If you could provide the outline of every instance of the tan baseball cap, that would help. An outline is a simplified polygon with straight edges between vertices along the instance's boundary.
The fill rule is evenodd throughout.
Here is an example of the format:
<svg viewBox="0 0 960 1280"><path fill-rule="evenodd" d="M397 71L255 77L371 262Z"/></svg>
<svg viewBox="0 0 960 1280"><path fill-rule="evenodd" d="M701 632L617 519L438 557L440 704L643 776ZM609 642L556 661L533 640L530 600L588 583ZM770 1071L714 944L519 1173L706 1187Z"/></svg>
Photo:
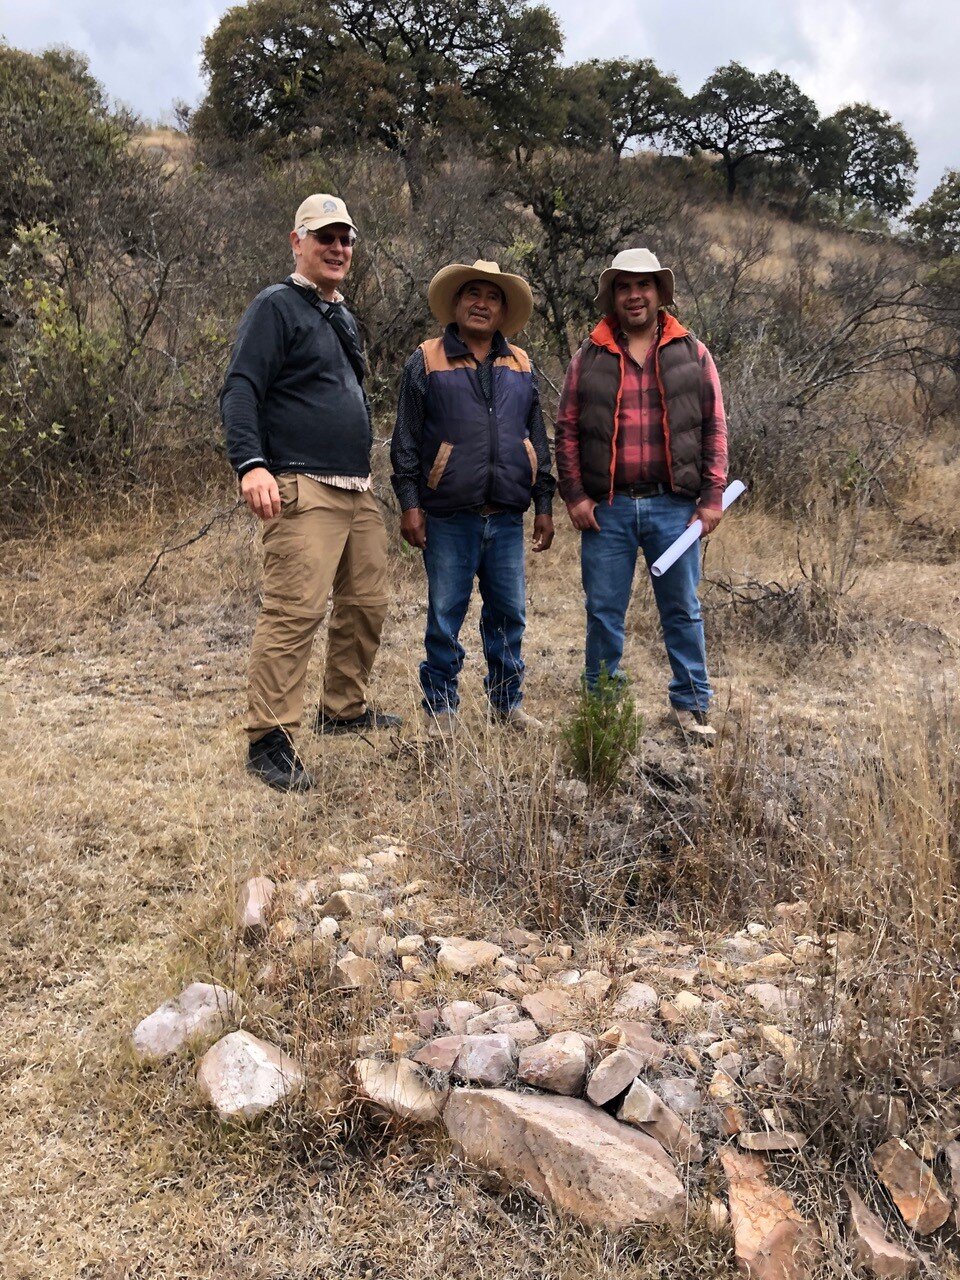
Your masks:
<svg viewBox="0 0 960 1280"><path fill-rule="evenodd" d="M347 225L357 232L357 227L351 218L344 202L335 196L328 194L312 194L303 201L297 210L294 222L294 229L304 228L308 230L317 230L323 227L339 223Z"/></svg>

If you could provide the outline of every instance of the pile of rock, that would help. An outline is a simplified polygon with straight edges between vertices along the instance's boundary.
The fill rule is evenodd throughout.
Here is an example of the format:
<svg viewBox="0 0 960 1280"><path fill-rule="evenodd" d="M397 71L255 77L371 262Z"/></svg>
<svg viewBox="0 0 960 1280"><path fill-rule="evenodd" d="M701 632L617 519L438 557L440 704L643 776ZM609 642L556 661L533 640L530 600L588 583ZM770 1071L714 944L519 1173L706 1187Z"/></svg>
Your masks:
<svg viewBox="0 0 960 1280"><path fill-rule="evenodd" d="M816 1037L797 1035L800 1006L826 1042L844 1012L841 1006L816 1008L819 970L830 971L836 991L856 965L857 941L849 935L814 933L804 904L783 904L771 926L754 922L733 936L697 949L662 931L634 939L616 973L576 963L573 948L516 928L495 940L432 932L441 918L428 919L430 885L419 879L399 885L405 851L382 840L371 854L327 883L319 879L282 883L258 876L242 886L236 923L242 939L325 969L335 1000L365 992L383 1012L384 1038L371 1042L350 1067L355 1096L382 1116L412 1124L444 1126L460 1155L585 1221L615 1229L637 1223L680 1222L698 1196L716 1226L733 1231L738 1261L750 1274L800 1278L813 1266L818 1238L789 1195L774 1184L766 1156L790 1158L809 1142L789 1107L789 1082L817 1071ZM294 1096L304 1085L300 1066L279 1049L240 1029L221 1037L200 1061L197 1082L220 1117L249 1119ZM940 1229L953 1209L929 1162L902 1140L907 1121L888 1098L889 1137L873 1154L873 1169L909 1230L920 1236ZM160 1057L219 1036L242 1015L239 999L224 988L196 983L139 1024L133 1043L143 1057ZM889 1239L881 1222L850 1186L848 1234L852 1256L875 1275L911 1275L917 1270L917 1256ZM726 1178L729 1206L707 1200L703 1167L713 1161ZM943 1148L960 1192L960 1143ZM266 957L259 979L266 986L277 979L274 961ZM955 1083L946 1063L939 1064L937 1080Z"/></svg>

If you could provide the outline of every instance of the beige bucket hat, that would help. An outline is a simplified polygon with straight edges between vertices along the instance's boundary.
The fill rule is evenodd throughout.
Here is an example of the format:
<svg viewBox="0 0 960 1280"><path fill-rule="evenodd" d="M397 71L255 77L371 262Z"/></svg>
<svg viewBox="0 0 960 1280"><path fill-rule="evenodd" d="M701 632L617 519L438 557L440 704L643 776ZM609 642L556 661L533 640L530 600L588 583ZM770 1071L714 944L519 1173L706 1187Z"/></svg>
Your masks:
<svg viewBox="0 0 960 1280"><path fill-rule="evenodd" d="M646 248L625 249L615 256L610 266L601 273L599 280L595 302L599 303L605 316L614 312L612 285L618 274L625 273L651 275L657 279L661 305L666 306L672 304L674 297L674 274L671 269L662 267L657 257Z"/></svg>
<svg viewBox="0 0 960 1280"><path fill-rule="evenodd" d="M506 312L501 328L505 336L512 337L521 331L528 322L533 309L532 291L526 281L517 275L501 272L496 262L477 260L472 265L452 264L441 269L435 274L428 287L428 302L434 317L444 325L454 322L455 296L466 283L476 280L482 280L493 284L500 288L506 298Z"/></svg>
<svg viewBox="0 0 960 1280"><path fill-rule="evenodd" d="M345 224L357 232L357 227L351 218L344 202L337 197L327 194L322 193L309 195L300 205L295 215L294 230L302 228L314 231L333 224Z"/></svg>

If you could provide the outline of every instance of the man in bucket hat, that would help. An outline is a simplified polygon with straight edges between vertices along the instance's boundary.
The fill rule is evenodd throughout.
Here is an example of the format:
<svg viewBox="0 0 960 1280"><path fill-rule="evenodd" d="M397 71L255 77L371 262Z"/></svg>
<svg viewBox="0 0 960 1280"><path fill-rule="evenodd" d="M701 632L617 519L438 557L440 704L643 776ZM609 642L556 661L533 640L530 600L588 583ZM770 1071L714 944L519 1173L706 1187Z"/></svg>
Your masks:
<svg viewBox="0 0 960 1280"><path fill-rule="evenodd" d="M581 565L587 616L584 681L595 688L603 670L617 681L623 651L625 620L639 551L649 565L698 517L707 535L720 523L727 464L727 433L719 378L710 352L666 309L674 299L674 276L647 248L621 251L601 274L596 299L603 316L572 360L567 372L556 421L556 451L560 491L574 527L581 532ZM700 547L695 543L664 576L651 580L672 675L669 687L670 715L686 735L708 743L716 734L707 717L712 695L707 673L703 625L697 592L700 575Z"/></svg>
<svg viewBox="0 0 960 1280"><path fill-rule="evenodd" d="M429 588L424 660L419 671L428 732L438 737L453 730L459 705L458 680L465 654L458 640L476 578L483 603L479 627L487 670L485 685L492 719L518 731L543 727L521 709L524 664L520 653L525 626L524 510L534 501L533 551L545 551L553 541L552 498L555 485L535 374L525 351L507 342L526 325L532 310L532 292L522 277L500 272L498 264L479 260L472 265L454 264L441 269L429 284L428 299L432 313L445 328L442 335L422 343L405 364L392 443L393 484L402 509L401 532L408 544L422 550Z"/></svg>
<svg viewBox="0 0 960 1280"><path fill-rule="evenodd" d="M317 193L299 205L289 237L296 269L283 283L269 286L254 299L241 321L220 400L229 454L247 505L264 523L263 602L253 640L249 673L248 769L279 790L306 791L313 785L294 748L292 734L300 724L310 650L332 594L323 695L314 726L318 733L353 733L400 725L400 720L368 707L365 694L386 611L386 530L370 484L371 419L363 385L364 359L356 323L338 290L351 265L356 228L342 199Z"/></svg>

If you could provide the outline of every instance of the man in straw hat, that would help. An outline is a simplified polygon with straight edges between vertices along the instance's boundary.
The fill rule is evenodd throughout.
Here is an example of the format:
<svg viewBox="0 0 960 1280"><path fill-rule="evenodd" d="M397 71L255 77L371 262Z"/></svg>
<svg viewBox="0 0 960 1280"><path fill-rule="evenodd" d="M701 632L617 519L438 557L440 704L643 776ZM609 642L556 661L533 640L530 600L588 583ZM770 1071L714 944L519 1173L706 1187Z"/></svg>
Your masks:
<svg viewBox="0 0 960 1280"><path fill-rule="evenodd" d="M428 299L432 313L445 327L443 335L423 342L406 363L400 391L397 420L392 440L393 484L402 508L401 532L406 541L423 552L428 585L428 610L425 639L426 656L419 669L425 716L430 733L440 737L454 728L459 704L458 680L465 654L458 640L476 578L483 603L479 627L487 669L485 684L492 719L518 731L543 727L520 708L524 667L520 651L525 627L524 511L534 502L533 551L545 551L553 541L552 497L555 486L535 375L526 352L506 341L526 325L534 305L530 288L521 277L501 272L496 263L479 260L472 265L454 264L441 269L429 284Z"/></svg>
<svg viewBox="0 0 960 1280"><path fill-rule="evenodd" d="M241 322L220 399L229 455L249 509L263 521L264 557L263 602L253 640L249 674L248 768L269 785L284 791L306 791L313 785L295 750L292 736L301 720L307 669L313 641L333 591L322 701L313 727L320 733L358 732L399 725L399 717L385 715L367 706L366 691L386 612L386 530L370 484L371 421L363 383L364 359L357 327L338 290L351 265L356 228L343 201L330 194L310 195L297 210L289 237L296 269L283 283L270 285L254 299Z"/></svg>
<svg viewBox="0 0 960 1280"><path fill-rule="evenodd" d="M621 251L601 274L596 299L603 316L568 367L556 423L556 449L560 491L574 527L581 532L581 565L587 616L584 678L588 687L596 687L602 670L615 680L620 676L625 621L639 551L649 565L698 517L707 535L720 523L727 464L727 433L719 379L710 352L665 309L674 299L674 275L646 248ZM672 718L686 735L708 743L716 734L707 717L712 694L707 674L704 633L697 591L700 575L700 548L695 543L664 576L653 579L653 590L672 674L668 693Z"/></svg>

